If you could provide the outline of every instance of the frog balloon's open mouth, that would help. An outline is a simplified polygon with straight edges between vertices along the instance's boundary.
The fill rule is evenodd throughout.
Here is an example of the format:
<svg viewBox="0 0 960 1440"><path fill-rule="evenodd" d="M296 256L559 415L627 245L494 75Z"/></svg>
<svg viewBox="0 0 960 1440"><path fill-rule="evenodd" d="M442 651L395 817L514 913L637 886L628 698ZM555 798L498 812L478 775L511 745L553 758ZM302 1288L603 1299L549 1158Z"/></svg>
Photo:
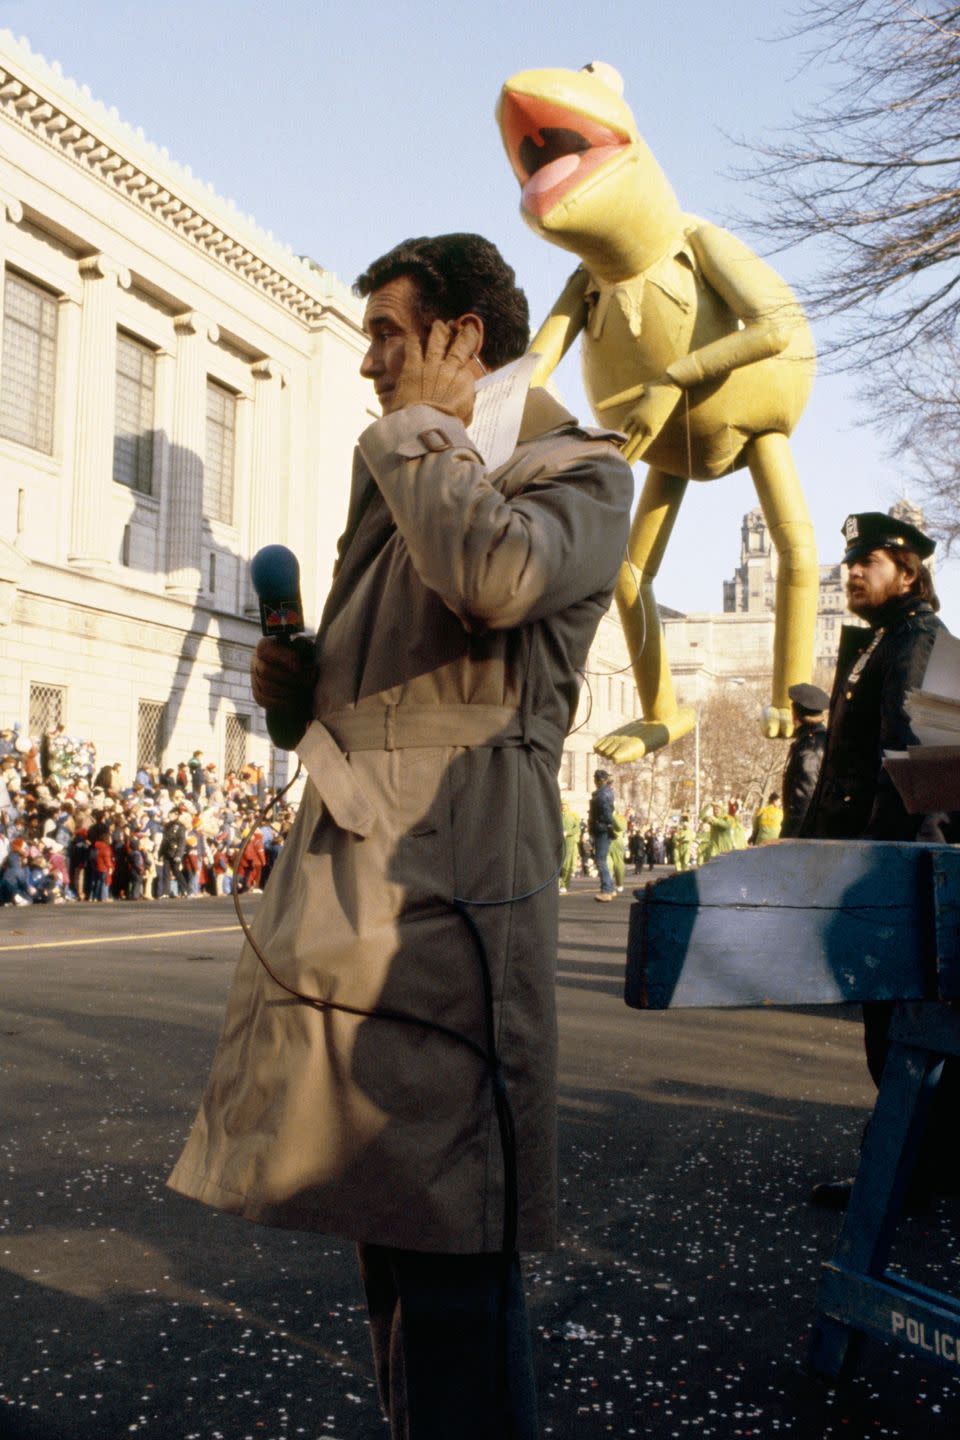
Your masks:
<svg viewBox="0 0 960 1440"><path fill-rule="evenodd" d="M522 209L540 220L561 200L600 166L630 145L632 138L579 112L536 97L505 90L502 103L501 126L511 164L522 187Z"/></svg>

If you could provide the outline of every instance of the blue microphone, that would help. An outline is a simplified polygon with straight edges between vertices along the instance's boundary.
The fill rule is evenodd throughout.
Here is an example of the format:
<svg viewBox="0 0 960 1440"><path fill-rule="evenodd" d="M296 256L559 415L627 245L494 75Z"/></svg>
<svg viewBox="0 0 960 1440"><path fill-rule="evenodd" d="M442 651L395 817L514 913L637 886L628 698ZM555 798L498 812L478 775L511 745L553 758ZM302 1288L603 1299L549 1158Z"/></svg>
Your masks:
<svg viewBox="0 0 960 1440"><path fill-rule="evenodd" d="M254 556L250 565L251 581L259 600L261 628L264 637L287 639L304 630L303 609L300 594L300 569L296 556L285 546L276 544L263 547Z"/></svg>
<svg viewBox="0 0 960 1440"><path fill-rule="evenodd" d="M259 600L261 631L264 636L291 645L304 629L303 608L300 593L300 569L296 556L287 547L275 544L263 547L254 556L250 564L251 581ZM271 707L266 710L267 729L274 744L283 749L293 749L302 737L310 716L310 701L305 696L305 702ZM300 645L309 644L305 639Z"/></svg>

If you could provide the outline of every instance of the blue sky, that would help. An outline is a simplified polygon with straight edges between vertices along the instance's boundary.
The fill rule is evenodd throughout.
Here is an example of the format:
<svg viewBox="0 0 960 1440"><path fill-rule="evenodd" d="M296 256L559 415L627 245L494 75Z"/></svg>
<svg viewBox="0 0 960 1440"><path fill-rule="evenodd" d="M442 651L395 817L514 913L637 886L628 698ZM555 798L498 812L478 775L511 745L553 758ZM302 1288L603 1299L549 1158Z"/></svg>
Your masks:
<svg viewBox="0 0 960 1440"><path fill-rule="evenodd" d="M755 0L694 0L681 8L611 0L537 5L520 0L441 9L422 0L396 0L392 5L298 0L131 3L127 0L0 0L0 27L10 29L100 99L299 253L308 254L349 282L376 255L406 235L472 229L493 238L514 265L529 297L535 325L550 307L574 261L535 236L519 217L517 189L492 116L502 80L522 68L606 60L620 69L639 126L688 210L723 224L756 204L731 174L745 159L735 140L759 143L822 93L829 76L803 65L803 43L776 38L790 30L791 10ZM862 411L848 378L821 373L794 438L795 457L815 524L821 561L839 558L841 522L851 510L885 509L903 493L903 475ZM717 610L738 558L740 517L755 501L749 475L745 473L690 487L656 587L661 602L682 610ZM960 559L941 566L938 579L947 624L960 629ZM568 405L583 413L577 361L569 357L557 376ZM817 257L812 253L781 256L775 263L794 282Z"/></svg>

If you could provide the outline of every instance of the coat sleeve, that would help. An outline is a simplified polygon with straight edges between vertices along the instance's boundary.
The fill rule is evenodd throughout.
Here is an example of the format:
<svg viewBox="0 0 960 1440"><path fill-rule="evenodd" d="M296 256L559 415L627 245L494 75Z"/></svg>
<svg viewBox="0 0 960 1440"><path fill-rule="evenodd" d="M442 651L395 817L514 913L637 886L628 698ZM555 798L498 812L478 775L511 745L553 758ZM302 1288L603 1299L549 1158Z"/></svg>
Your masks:
<svg viewBox="0 0 960 1440"><path fill-rule="evenodd" d="M880 756L887 750L904 750L918 741L905 707L906 691L921 688L936 631L910 631L908 642L900 646L887 669L882 686L879 743ZM864 838L941 840L948 816L944 815L906 816L903 803L888 772L880 766L872 810L864 832Z"/></svg>
<svg viewBox="0 0 960 1440"><path fill-rule="evenodd" d="M359 447L387 503L419 576L472 631L513 628L558 612L612 586L626 546L633 487L631 470L611 442L579 436L553 436L543 445L544 465L521 492L508 499L494 486L459 420L420 404L379 420L360 436Z"/></svg>

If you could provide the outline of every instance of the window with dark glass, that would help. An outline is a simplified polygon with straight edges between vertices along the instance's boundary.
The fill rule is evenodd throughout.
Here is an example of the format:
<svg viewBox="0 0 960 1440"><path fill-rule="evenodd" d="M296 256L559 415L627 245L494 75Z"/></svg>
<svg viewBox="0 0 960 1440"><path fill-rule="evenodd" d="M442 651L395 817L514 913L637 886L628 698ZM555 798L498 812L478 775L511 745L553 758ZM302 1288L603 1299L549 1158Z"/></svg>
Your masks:
<svg viewBox="0 0 960 1440"><path fill-rule="evenodd" d="M55 395L58 300L51 292L8 269L4 281L2 353L0 360L0 433L3 437L48 454L53 451L54 399Z"/></svg>
<svg viewBox="0 0 960 1440"><path fill-rule="evenodd" d="M152 348L131 336L119 331L117 338L116 373L116 396L113 477L115 481L143 494L151 494L153 490L153 470L156 356Z"/></svg>
<svg viewBox="0 0 960 1440"><path fill-rule="evenodd" d="M207 382L206 438L203 495L203 512L205 517L230 524L233 518L236 408L236 394L211 380Z"/></svg>

